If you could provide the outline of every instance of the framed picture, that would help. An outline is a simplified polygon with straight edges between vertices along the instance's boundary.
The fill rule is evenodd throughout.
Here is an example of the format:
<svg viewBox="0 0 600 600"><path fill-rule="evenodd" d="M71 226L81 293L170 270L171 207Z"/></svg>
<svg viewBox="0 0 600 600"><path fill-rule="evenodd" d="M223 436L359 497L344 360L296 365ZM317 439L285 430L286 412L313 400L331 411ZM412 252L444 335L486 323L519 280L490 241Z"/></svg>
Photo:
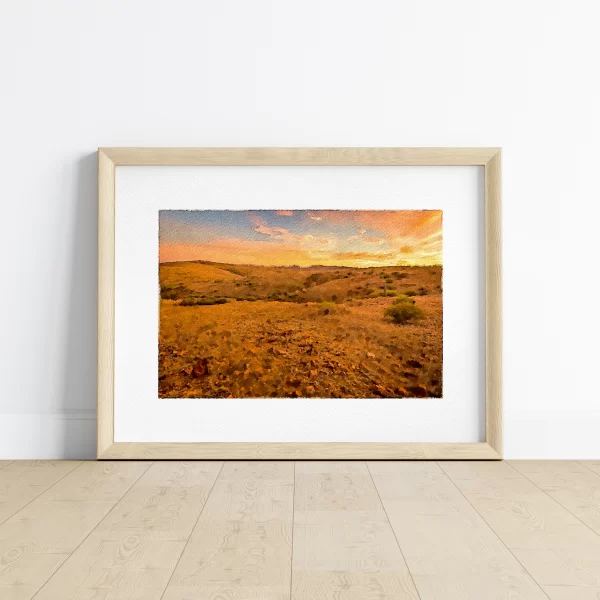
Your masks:
<svg viewBox="0 0 600 600"><path fill-rule="evenodd" d="M501 394L501 269L500 204L501 154L497 148L102 148L99 159L98 459L499 459L502 455Z"/></svg>

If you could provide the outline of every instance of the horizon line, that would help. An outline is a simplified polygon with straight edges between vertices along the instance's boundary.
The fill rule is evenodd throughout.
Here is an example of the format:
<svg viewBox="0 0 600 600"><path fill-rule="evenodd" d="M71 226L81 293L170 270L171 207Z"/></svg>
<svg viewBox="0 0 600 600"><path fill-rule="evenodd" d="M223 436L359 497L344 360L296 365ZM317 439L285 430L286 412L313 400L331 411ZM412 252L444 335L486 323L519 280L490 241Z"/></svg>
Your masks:
<svg viewBox="0 0 600 600"><path fill-rule="evenodd" d="M182 262L185 263L202 263L216 265L230 265L237 266L260 267L295 268L306 269L319 267L324 268L362 269L393 267L401 268L410 267L443 267L442 263L420 264L416 265L404 264L380 264L361 267L357 266L335 265L315 264L303 266L299 265L290 265L272 264L266 265L251 263L246 263L224 262L212 261L201 259L183 259L179 260L159 261L159 265L174 264Z"/></svg>

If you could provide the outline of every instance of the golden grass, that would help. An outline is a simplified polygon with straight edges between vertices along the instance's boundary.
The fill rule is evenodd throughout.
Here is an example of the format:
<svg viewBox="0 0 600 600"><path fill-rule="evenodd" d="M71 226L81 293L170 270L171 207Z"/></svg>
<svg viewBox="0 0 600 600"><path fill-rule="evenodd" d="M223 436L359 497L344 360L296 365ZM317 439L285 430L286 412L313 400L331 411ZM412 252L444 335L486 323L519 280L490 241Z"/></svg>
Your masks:
<svg viewBox="0 0 600 600"><path fill-rule="evenodd" d="M181 306L181 300L160 300L159 395L163 397L440 397L442 393L442 324L441 267L390 267L375 269L288 268L175 263L160 266L161 286L180 286L191 293L229 298L226 304L210 306ZM427 295L415 297L416 305L425 310L425 318L412 324L396 325L384 317L385 310L392 304L393 298L369 297L390 289L390 285L399 292L425 288ZM325 278L335 278L316 285L304 285L312 273L323 273ZM275 294L287 301L269 300ZM406 274L398 279L392 272ZM328 303L316 303L312 300L324 300ZM257 298L253 303L243 300Z"/></svg>

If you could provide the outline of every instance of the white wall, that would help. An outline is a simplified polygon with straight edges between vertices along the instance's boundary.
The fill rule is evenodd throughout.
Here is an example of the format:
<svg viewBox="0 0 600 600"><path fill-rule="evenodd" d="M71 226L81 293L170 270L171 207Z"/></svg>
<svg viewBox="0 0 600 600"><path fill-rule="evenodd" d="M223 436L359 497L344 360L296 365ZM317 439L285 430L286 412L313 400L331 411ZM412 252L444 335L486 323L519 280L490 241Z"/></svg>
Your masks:
<svg viewBox="0 0 600 600"><path fill-rule="evenodd" d="M505 456L512 458L600 458L600 388L598 382L600 316L594 291L600 210L597 173L600 160L599 12L596 1L514 0L422 0L301 0L86 0L5 0L0 3L0 163L2 167L1 219L0 458L49 457L94 457L96 363L96 147L111 146L504 146Z"/></svg>

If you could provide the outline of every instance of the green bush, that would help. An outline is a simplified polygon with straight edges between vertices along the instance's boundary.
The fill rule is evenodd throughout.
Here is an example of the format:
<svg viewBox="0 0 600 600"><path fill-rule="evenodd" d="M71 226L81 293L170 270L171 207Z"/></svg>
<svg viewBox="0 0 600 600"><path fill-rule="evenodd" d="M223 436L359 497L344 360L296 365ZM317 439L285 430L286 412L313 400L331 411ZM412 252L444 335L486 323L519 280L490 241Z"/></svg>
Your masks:
<svg viewBox="0 0 600 600"><path fill-rule="evenodd" d="M228 303L226 298L204 297L190 297L184 299L181 303L182 306L197 306L212 305Z"/></svg>
<svg viewBox="0 0 600 600"><path fill-rule="evenodd" d="M425 315L425 311L415 304L408 301L397 303L395 303L390 307L385 310L384 315L391 318L394 323L401 324L405 324L413 320L417 320L422 319Z"/></svg>
<svg viewBox="0 0 600 600"><path fill-rule="evenodd" d="M192 292L183 285L174 285L166 284L160 286L160 294L162 299L167 300L175 300L182 299Z"/></svg>
<svg viewBox="0 0 600 600"><path fill-rule="evenodd" d="M406 302L411 304L415 304L415 300L405 294L400 294L399 293L393 302L394 305Z"/></svg>
<svg viewBox="0 0 600 600"><path fill-rule="evenodd" d="M177 300L178 298L178 294L176 291L172 290L167 290L169 291L162 291L161 294L162 299L167 300Z"/></svg>
<svg viewBox="0 0 600 600"><path fill-rule="evenodd" d="M319 303L318 312L321 315L335 314L338 309L337 305L333 302L324 301Z"/></svg>

